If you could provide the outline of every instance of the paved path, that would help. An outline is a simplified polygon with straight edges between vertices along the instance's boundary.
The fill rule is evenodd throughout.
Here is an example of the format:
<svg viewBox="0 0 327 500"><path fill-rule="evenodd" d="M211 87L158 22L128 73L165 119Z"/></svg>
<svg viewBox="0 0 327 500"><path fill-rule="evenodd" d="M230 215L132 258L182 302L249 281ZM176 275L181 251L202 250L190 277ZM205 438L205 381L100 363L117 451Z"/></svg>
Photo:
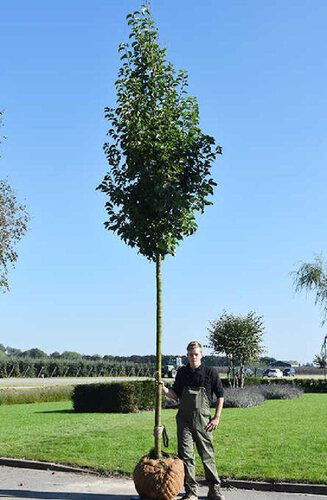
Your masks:
<svg viewBox="0 0 327 500"><path fill-rule="evenodd" d="M138 498L132 479L106 478L93 475L62 472L57 472L0 466L0 500L22 499L49 500L112 500ZM327 497L320 495L298 494L237 490L225 490L226 500L321 500ZM206 488L200 487L200 496L204 498L207 492Z"/></svg>

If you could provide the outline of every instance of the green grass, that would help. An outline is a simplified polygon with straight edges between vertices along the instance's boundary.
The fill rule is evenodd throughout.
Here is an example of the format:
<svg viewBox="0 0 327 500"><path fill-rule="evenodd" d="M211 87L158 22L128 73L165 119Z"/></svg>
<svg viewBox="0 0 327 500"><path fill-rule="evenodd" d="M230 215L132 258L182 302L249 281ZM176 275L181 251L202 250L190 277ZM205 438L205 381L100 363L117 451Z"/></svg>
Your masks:
<svg viewBox="0 0 327 500"><path fill-rule="evenodd" d="M224 409L220 426L214 434L217 466L220 475L229 477L314 482L327 483L327 443L326 430L327 394L306 394L303 398L292 400L268 400L261 406L242 409ZM144 412L136 414L76 414L71 411L71 404L66 402L5 406L0 407L0 456L43 460L87 466L107 471L117 471L131 473L139 458L153 446L152 434L154 417L153 412ZM175 410L163 410L163 419L170 437L170 452L176 451L176 439ZM197 463L197 473L203 476L203 470L198 458Z"/></svg>

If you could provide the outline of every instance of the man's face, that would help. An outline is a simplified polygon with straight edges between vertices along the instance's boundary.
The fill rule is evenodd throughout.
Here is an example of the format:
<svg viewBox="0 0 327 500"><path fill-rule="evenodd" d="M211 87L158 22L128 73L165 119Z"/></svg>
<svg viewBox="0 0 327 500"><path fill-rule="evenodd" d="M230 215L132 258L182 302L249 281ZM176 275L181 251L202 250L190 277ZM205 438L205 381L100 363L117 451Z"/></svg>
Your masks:
<svg viewBox="0 0 327 500"><path fill-rule="evenodd" d="M199 348L195 348L188 351L187 356L191 368L194 369L200 366L201 364L201 359L203 356L202 349Z"/></svg>

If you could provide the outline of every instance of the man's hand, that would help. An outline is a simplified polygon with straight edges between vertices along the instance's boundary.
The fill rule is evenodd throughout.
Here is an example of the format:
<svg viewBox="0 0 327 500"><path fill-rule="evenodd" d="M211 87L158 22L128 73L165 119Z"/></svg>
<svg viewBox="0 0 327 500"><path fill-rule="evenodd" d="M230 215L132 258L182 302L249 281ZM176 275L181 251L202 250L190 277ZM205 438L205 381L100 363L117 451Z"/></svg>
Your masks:
<svg viewBox="0 0 327 500"><path fill-rule="evenodd" d="M210 421L207 425L205 429L206 431L210 432L216 429L219 423L219 416L217 416L210 420Z"/></svg>

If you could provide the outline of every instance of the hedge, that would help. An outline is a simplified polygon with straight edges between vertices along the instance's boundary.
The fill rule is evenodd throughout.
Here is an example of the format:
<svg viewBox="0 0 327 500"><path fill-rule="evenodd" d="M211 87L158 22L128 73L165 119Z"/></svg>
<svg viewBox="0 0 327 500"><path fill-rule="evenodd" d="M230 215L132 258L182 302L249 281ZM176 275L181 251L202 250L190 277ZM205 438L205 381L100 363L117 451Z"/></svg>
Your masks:
<svg viewBox="0 0 327 500"><path fill-rule="evenodd" d="M133 381L113 383L106 383L84 384L76 385L72 395L73 407L76 412L98 412L121 413L136 412L142 410L153 409L155 402L156 387L152 380L146 380L144 381Z"/></svg>
<svg viewBox="0 0 327 500"><path fill-rule="evenodd" d="M81 360L74 361L62 359L57 360L51 359L10 358L0 360L0 378L15 377L28 377L32 378L37 377L81 377L120 376L153 376L155 369L154 365L150 364L139 364L130 362L126 363L122 363L100 360L101 361Z"/></svg>
<svg viewBox="0 0 327 500"><path fill-rule="evenodd" d="M250 386L258 386L262 384L274 384L291 385L296 386L303 389L305 393L327 393L327 381L323 379L309 379L291 378L292 377L285 378L264 378L246 377L244 383L245 387ZM221 379L222 383L225 388L230 388L229 384L228 379Z"/></svg>

